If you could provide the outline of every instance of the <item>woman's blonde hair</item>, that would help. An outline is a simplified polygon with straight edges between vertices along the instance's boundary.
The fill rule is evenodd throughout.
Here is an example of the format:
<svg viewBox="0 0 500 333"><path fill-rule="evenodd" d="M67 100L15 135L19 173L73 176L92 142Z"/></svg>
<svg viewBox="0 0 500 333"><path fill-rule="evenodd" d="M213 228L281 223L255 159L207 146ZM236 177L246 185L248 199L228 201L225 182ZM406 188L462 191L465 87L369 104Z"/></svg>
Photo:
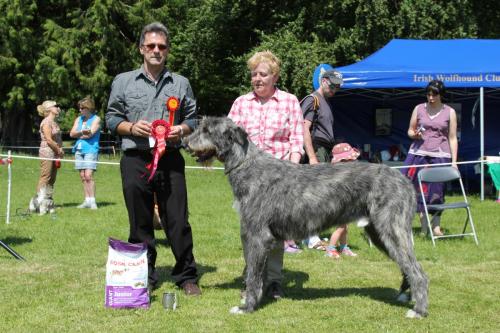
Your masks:
<svg viewBox="0 0 500 333"><path fill-rule="evenodd" d="M272 74L279 77L280 72L280 68L281 62L278 57L276 57L271 51L267 50L266 51L256 52L253 56L249 58L247 62L247 66L250 71L254 70L259 64L263 63L267 64L270 68Z"/></svg>
<svg viewBox="0 0 500 333"><path fill-rule="evenodd" d="M95 110L95 103L93 99L89 96L84 97L86 98L81 99L78 103L78 107L81 108L87 108L89 111L94 112Z"/></svg>
<svg viewBox="0 0 500 333"><path fill-rule="evenodd" d="M56 102L52 100L46 100L41 104L37 106L37 110L39 115L43 117L46 117L50 111L50 108L57 106L57 102Z"/></svg>

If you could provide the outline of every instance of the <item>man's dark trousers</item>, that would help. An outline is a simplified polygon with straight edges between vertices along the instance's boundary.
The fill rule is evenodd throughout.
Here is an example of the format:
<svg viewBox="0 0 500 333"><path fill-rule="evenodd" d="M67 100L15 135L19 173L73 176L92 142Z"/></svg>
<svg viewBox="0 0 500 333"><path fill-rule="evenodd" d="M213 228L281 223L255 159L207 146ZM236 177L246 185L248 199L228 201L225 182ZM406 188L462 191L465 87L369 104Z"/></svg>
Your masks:
<svg viewBox="0 0 500 333"><path fill-rule="evenodd" d="M151 163L153 156L150 151L141 151L135 150L125 151L120 163L123 191L126 206L128 211L130 227L128 242L133 243L146 242L148 250L148 271L149 283L154 287L158 281L158 276L155 267L157 252L155 248L155 243L153 223L154 199L154 193L156 193L161 220L177 264L171 272L176 285L181 286L187 282L196 282L198 277L195 260L192 252L193 244L191 227L188 222L187 191L185 177L185 162L179 151L175 149L166 151L160 160L154 178L148 183L149 172L146 168L147 164Z"/></svg>

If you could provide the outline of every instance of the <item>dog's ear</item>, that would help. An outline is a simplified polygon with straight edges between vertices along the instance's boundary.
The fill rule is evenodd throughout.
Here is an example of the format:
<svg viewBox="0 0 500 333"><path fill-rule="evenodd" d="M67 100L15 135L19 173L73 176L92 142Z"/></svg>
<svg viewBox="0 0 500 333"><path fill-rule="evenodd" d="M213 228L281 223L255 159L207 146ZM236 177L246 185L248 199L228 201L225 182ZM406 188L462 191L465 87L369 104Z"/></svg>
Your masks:
<svg viewBox="0 0 500 333"><path fill-rule="evenodd" d="M241 127L237 126L235 126L231 132L231 136L232 136L235 142L242 146L248 141L248 135Z"/></svg>

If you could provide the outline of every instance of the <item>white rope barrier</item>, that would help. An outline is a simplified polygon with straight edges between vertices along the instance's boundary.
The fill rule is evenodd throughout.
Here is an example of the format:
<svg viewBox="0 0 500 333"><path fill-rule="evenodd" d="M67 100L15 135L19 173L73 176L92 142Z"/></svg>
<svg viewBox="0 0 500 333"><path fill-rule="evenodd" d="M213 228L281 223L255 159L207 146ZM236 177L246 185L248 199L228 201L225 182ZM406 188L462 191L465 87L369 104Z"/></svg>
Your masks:
<svg viewBox="0 0 500 333"><path fill-rule="evenodd" d="M70 163L76 163L77 161L73 159L69 159L49 158L43 158L32 156L18 155L14 155L0 154L0 157L6 157L11 156L12 160L17 158L21 159L34 160L48 160L65 162ZM211 169L220 170L224 170L224 168L222 167L215 167L195 166L186 166L187 169L206 169L213 170ZM118 165L121 163L117 162L113 162L97 161L94 163L105 165Z"/></svg>
<svg viewBox="0 0 500 333"><path fill-rule="evenodd" d="M0 164L6 164L8 168L8 180L7 203L6 224L10 224L10 212L11 192L12 182L11 184L12 174L12 164L14 159L39 160L48 160L59 161L67 163L76 163L77 161L73 159L44 158L32 156L18 155L12 155L10 149L7 154L0 154L0 157L5 157L2 159L0 159ZM448 166L453 163L437 163L435 164L404 165L396 166L390 166L390 168L399 169L409 168L414 167L425 167ZM224 170L224 167L191 166L186 166L185 169L191 169L198 170L196 169L213 170ZM466 161L456 162L457 165L477 164L482 162L478 160L472 160L470 161ZM94 163L105 165L119 165L119 162L112 162L98 161ZM489 161L487 160L483 162L487 164L494 163L499 163L496 161ZM23 148L28 148L26 147L20 147Z"/></svg>
<svg viewBox="0 0 500 333"><path fill-rule="evenodd" d="M18 150L21 149L40 149L40 146L1 146L0 148L7 149L14 149ZM98 148L101 150L116 149L115 148L114 146L102 146ZM72 147L60 147L64 150L71 150L74 148Z"/></svg>
<svg viewBox="0 0 500 333"><path fill-rule="evenodd" d="M43 160L51 160L55 161L58 160L62 162L72 163L76 163L76 160L72 159L47 158L43 158L31 156L19 155L4 154L0 154L0 157L5 157L13 159L19 158L20 159ZM446 166L452 165L451 161L446 163L425 164L411 165L406 165L390 166L390 168L399 169L409 168L413 167ZM224 170L224 167L217 167L195 166L186 166L186 168L191 169L195 169ZM476 164L482 162L479 160L472 160L466 161L456 162L457 165ZM96 161L95 163L99 164L108 165L119 165L119 162L114 162ZM486 161L486 163L499 163L492 161Z"/></svg>
<svg viewBox="0 0 500 333"><path fill-rule="evenodd" d="M11 199L12 177L12 171L11 166L14 159L37 160L48 160L64 162L71 163L76 163L77 161L73 159L46 158L42 158L33 156L17 155L12 155L10 149L7 154L0 154L0 157L5 157L0 160L0 164L6 164L8 168L8 182L7 197L6 220L6 224L10 224L10 207ZM186 166L186 169L195 169L218 170L224 170L224 167L216 167L194 166ZM96 164L109 165L119 165L119 162L113 162L97 161Z"/></svg>
<svg viewBox="0 0 500 333"><path fill-rule="evenodd" d="M438 166L448 166L452 165L451 161L446 163L424 164L414 165L409 165L393 166L390 168L399 169L409 168L416 167L426 167L433 166L431 167ZM482 163L478 160L475 160L473 161L467 161L457 162L454 164L461 165L469 164L473 164Z"/></svg>

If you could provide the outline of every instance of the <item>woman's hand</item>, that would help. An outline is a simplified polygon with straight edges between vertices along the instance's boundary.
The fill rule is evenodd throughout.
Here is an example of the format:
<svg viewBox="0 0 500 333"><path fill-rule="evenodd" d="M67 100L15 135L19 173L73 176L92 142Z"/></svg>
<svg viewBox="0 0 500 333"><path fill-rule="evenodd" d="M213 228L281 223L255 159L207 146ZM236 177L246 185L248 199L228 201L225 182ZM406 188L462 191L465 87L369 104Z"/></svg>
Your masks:
<svg viewBox="0 0 500 333"><path fill-rule="evenodd" d="M421 140L423 139L422 135L422 131L420 131L416 129L412 129L411 132L412 132L410 136L411 139L417 140Z"/></svg>

